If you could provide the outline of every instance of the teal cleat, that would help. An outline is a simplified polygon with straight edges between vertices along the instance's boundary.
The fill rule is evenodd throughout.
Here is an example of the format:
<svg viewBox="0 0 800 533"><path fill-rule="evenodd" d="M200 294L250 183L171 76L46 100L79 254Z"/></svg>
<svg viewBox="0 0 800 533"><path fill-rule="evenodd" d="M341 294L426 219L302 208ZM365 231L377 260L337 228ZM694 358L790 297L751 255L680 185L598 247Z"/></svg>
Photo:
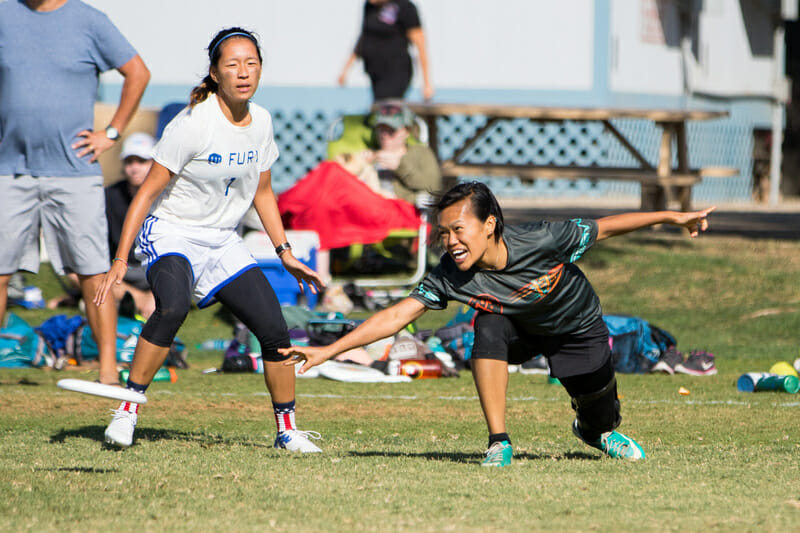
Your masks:
<svg viewBox="0 0 800 533"><path fill-rule="evenodd" d="M589 441L583 438L578 428L578 422L577 419L573 422L572 429L574 435L586 444L600 450L610 457L635 461L645 459L645 454L642 448L635 440L616 431L608 432L601 434L600 438L594 441Z"/></svg>
<svg viewBox="0 0 800 533"><path fill-rule="evenodd" d="M482 467L504 467L510 465L513 453L511 444L507 441L502 441L500 442L496 442L490 446L488 450L485 452L486 457L481 464Z"/></svg>

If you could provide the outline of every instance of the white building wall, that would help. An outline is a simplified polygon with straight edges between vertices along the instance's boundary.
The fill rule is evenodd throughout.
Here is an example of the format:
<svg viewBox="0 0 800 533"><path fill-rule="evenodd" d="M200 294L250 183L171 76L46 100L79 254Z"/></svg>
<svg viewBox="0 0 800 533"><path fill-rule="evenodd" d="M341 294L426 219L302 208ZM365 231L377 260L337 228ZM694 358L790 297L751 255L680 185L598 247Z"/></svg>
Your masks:
<svg viewBox="0 0 800 533"><path fill-rule="evenodd" d="M610 5L610 13L595 12L595 0L416 0L428 39L432 74L436 87L459 89L514 89L548 91L571 90L577 91L608 90L612 92L676 96L686 90L721 96L767 96L773 94L772 19L763 0L609 0L596 5ZM225 26L240 25L258 32L262 40L266 64L262 83L278 87L334 87L339 72L359 32L363 0L229 0L223 4L215 0L172 1L156 0L83 0L105 12L136 47L153 73L152 84L194 85L208 66L203 49L215 32ZM593 87L595 48L604 46L604 36L595 36L595 16L610 18L610 56L596 68L608 68L609 87ZM679 5L690 11L690 35L698 41L682 52ZM368 81L359 65L351 70L348 87L368 87ZM118 82L120 77L112 72L103 81Z"/></svg>
<svg viewBox="0 0 800 533"><path fill-rule="evenodd" d="M681 69L680 26L676 4L654 0L617 0L612 2L611 17L611 56L609 60L609 84L612 91L627 93L643 93L661 95L681 95L684 90L683 78Z"/></svg>
<svg viewBox="0 0 800 533"><path fill-rule="evenodd" d="M418 0L418 4L430 45L435 83L443 87L523 89L557 89L590 90L592 86L594 25L594 0L494 0Z"/></svg>
<svg viewBox="0 0 800 533"><path fill-rule="evenodd" d="M768 96L774 94L773 26L776 14L768 11L769 3L758 0L706 0L702 2L671 0L613 0L611 14L611 31L610 88L614 92L679 95L685 92L727 97ZM681 7L685 10L682 31L680 12ZM690 39L681 47L682 33Z"/></svg>
<svg viewBox="0 0 800 533"><path fill-rule="evenodd" d="M334 87L338 74L358 35L364 0L229 0L223 3L216 0L194 0L190 2L155 0L84 0L107 14L138 50L152 72L152 84L194 85L208 65L203 50L218 29L237 24L256 31L261 37L266 63L262 83L278 86ZM432 74L436 86L464 89L559 89L590 90L592 85L594 0L494 0L416 0L428 41ZM359 65L352 69L347 85L367 87L368 81ZM109 74L104 81L119 81L117 74Z"/></svg>
<svg viewBox="0 0 800 533"><path fill-rule="evenodd" d="M699 19L699 61L690 63L691 87L695 91L721 96L769 96L774 94L775 67L773 59L773 47L774 15L764 9L765 2L757 0L741 0L734 2L727 0L707 0Z"/></svg>

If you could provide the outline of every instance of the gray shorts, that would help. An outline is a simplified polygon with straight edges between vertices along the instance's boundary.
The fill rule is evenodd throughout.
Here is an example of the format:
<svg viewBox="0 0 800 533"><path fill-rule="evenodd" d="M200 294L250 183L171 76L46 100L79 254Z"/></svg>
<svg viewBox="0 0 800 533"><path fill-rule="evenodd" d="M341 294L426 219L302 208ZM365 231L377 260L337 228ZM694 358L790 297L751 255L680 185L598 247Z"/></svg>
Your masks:
<svg viewBox="0 0 800 533"><path fill-rule="evenodd" d="M27 175L0 176L0 274L11 274L19 270L38 272L40 259L40 231L43 237L49 259L57 274L72 272L82 275L92 275L106 272L110 266L105 209L105 199L102 176L80 177L34 177Z"/></svg>

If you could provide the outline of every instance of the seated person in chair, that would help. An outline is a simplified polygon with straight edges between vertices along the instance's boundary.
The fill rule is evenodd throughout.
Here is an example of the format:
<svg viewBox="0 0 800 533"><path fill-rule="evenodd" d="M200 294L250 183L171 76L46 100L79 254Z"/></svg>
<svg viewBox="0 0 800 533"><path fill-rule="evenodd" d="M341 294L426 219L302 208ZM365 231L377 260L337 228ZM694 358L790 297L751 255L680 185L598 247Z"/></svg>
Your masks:
<svg viewBox="0 0 800 533"><path fill-rule="evenodd" d="M390 198L400 198L416 205L420 193L435 193L442 189L442 178L436 156L428 145L415 140L415 118L412 112L401 103L386 102L380 105L371 118L374 130L373 135L376 146L374 150L366 150L357 154L342 154L334 158L347 169L357 175L378 193Z"/></svg>
<svg viewBox="0 0 800 533"><path fill-rule="evenodd" d="M434 153L428 145L420 141L414 114L401 102L385 102L378 105L377 110L368 120L373 126L372 137L374 147L355 154L346 153L336 156L334 160L367 184L375 192L385 197L401 199L423 209L430 194L440 192L443 184L438 162ZM395 239L391 249L395 250L411 247L411 238ZM330 279L325 267L331 261L324 252L317 257L324 270L321 274L326 279ZM377 254L389 259L389 252L382 244L375 244ZM344 257L346 263L350 263L354 252L341 250L333 253ZM397 259L406 255L401 253Z"/></svg>

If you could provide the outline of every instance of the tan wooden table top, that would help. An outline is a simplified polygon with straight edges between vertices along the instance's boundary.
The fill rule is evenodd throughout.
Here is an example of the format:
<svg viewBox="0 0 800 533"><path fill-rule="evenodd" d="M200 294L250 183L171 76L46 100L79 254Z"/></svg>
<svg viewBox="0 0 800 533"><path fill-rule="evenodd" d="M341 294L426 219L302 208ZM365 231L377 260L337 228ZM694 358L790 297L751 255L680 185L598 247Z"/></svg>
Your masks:
<svg viewBox="0 0 800 533"><path fill-rule="evenodd" d="M641 109L543 107L537 106L487 104L473 103L441 103L437 102L421 103L406 102L407 107L416 114L424 116L465 115L479 115L498 118L524 118L534 120L573 120L578 121L601 120L608 120L618 118L634 118L652 120L658 122L683 122L691 120L708 120L727 116L729 112L723 111L693 110L663 110Z"/></svg>

